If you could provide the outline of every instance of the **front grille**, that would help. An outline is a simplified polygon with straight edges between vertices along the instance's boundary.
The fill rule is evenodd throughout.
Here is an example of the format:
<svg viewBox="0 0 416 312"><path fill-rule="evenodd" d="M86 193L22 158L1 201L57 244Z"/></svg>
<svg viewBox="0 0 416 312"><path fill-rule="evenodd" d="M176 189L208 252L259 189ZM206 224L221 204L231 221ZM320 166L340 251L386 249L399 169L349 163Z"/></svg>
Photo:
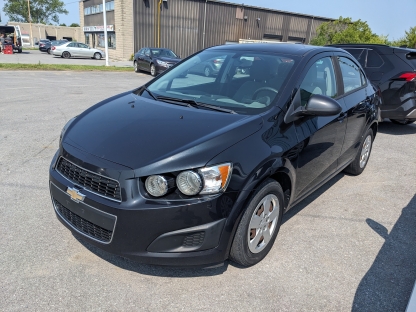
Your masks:
<svg viewBox="0 0 416 312"><path fill-rule="evenodd" d="M97 193L103 196L114 200L121 201L121 197L120 186L118 182L114 180L106 178L102 176L86 170L68 161L61 156L55 169L65 177L74 183L82 186L86 189Z"/></svg>
<svg viewBox="0 0 416 312"><path fill-rule="evenodd" d="M197 247L201 246L204 240L205 234L205 232L199 232L192 234L185 237L183 243L183 247Z"/></svg>
<svg viewBox="0 0 416 312"><path fill-rule="evenodd" d="M87 236L106 243L110 242L112 235L112 231L107 230L99 226L94 224L72 212L57 201L53 199L54 204L61 217L79 231Z"/></svg>

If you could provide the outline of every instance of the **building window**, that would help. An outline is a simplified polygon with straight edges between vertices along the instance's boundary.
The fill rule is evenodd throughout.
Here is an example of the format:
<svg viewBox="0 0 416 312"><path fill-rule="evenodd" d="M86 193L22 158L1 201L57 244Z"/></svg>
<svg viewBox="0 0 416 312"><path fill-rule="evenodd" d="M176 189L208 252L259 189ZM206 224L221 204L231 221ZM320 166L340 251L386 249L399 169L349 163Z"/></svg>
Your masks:
<svg viewBox="0 0 416 312"><path fill-rule="evenodd" d="M90 38L89 34L85 34L85 42L88 46L90 43Z"/></svg>
<svg viewBox="0 0 416 312"><path fill-rule="evenodd" d="M111 33L109 32L107 33L108 41L108 47L113 49L116 48L116 42L115 33ZM98 41L97 46L100 47L105 47L105 44L104 33L98 33L97 36Z"/></svg>
<svg viewBox="0 0 416 312"><path fill-rule="evenodd" d="M106 2L106 11L110 11L114 10L114 1L109 1L111 2Z"/></svg>
<svg viewBox="0 0 416 312"><path fill-rule="evenodd" d="M84 8L84 15L90 15L91 13L91 7L86 7L88 8Z"/></svg>

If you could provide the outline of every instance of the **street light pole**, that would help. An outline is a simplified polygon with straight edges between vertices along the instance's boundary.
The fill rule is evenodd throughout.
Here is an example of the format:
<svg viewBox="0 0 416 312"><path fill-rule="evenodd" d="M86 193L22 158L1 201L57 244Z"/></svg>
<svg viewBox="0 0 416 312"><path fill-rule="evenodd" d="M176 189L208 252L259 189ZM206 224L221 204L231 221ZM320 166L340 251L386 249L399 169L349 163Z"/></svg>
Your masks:
<svg viewBox="0 0 416 312"><path fill-rule="evenodd" d="M28 15L30 26L30 36L31 44L32 48L34 46L33 41L32 25L31 21L30 6L30 0L28 0ZM23 41L22 44L23 46Z"/></svg>
<svg viewBox="0 0 416 312"><path fill-rule="evenodd" d="M106 13L105 0L103 0L103 16L104 28L105 50L105 54L106 62L105 66L109 66L108 48L108 41L107 30Z"/></svg>

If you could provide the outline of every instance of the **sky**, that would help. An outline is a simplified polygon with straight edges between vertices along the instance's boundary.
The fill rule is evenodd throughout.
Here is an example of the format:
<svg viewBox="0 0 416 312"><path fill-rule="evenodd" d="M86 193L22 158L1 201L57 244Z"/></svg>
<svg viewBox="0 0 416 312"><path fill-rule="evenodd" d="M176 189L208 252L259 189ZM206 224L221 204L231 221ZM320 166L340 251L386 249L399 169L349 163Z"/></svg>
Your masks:
<svg viewBox="0 0 416 312"><path fill-rule="evenodd" d="M336 19L341 16L346 17L351 17L354 21L360 19L367 22L374 33L387 36L389 40L395 40L405 36L405 31L416 25L416 0L347 0L296 0L292 1L274 0L243 0L239 1L229 0L224 1L261 7L306 14ZM79 23L79 12L78 1L74 0L63 0L69 13L68 15L60 15L60 23L64 23L68 25L72 23ZM0 0L0 11L2 23L6 22L7 18L2 11L5 0ZM176 0L167 0L171 2Z"/></svg>

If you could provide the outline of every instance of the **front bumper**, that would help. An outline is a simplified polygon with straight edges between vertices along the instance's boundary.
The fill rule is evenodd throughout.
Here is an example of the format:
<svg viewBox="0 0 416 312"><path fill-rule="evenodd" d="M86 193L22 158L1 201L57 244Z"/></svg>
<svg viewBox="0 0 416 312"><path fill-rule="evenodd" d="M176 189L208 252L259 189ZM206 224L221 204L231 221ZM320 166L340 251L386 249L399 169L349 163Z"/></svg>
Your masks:
<svg viewBox="0 0 416 312"><path fill-rule="evenodd" d="M183 266L193 265L200 266L216 264L224 261L228 256L230 233L223 230L227 219L221 199L225 194L208 197L204 199L172 202L149 200L140 195L138 191L131 195L125 191L129 188L122 186L123 201L118 202L104 198L73 183L55 170L56 155L50 168L50 193L57 217L75 236L80 237L101 249L142 263ZM78 189L85 197L83 201L75 202L67 192L68 187ZM130 179L126 185L134 185Z"/></svg>

